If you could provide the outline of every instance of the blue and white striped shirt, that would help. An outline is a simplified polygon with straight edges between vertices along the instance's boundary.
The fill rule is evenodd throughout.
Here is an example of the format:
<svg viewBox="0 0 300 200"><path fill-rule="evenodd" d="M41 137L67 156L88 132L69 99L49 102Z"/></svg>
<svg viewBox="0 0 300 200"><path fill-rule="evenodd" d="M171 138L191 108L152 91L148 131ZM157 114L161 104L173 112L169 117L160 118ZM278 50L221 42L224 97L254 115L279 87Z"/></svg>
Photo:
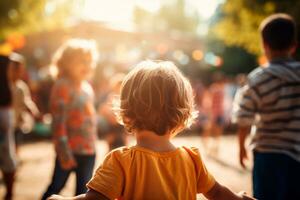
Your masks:
<svg viewBox="0 0 300 200"><path fill-rule="evenodd" d="M255 130L253 136L251 146L255 151L281 153L285 154L300 162L300 63L292 60L279 60L271 62L266 68L259 67L248 75L248 83L238 91L234 103L232 121L241 126L253 125Z"/></svg>

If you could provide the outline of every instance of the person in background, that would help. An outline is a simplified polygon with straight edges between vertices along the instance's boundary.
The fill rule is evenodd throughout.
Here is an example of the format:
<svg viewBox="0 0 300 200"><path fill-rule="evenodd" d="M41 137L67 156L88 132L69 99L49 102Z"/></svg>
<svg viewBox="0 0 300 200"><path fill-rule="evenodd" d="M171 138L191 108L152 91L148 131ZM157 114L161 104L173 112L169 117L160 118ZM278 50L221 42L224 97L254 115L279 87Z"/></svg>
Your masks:
<svg viewBox="0 0 300 200"><path fill-rule="evenodd" d="M51 182L43 196L42 199L46 199L51 195L60 192L64 186L72 170L76 173L76 195L86 192L86 183L92 176L96 153L95 144L97 136L96 133L96 112L94 106L94 93L92 88L87 80L91 74L95 64L96 52L95 42L81 39L71 39L61 46L56 53L53 61L58 70L58 78L54 84L51 93L50 104L50 108L53 119L52 125L53 139L56 153L55 166Z"/></svg>
<svg viewBox="0 0 300 200"><path fill-rule="evenodd" d="M206 147L207 153L212 155L213 156L217 156L217 155L219 151L220 142L220 138L223 134L225 124L224 105L225 98L224 83L224 79L223 74L219 73L215 73L214 75L213 73L213 80L214 82L210 85L205 97L206 98L204 102L205 103L204 108L205 106L208 111L208 119L207 126L204 130L203 137L203 143ZM208 139L212 139L209 142Z"/></svg>
<svg viewBox="0 0 300 200"><path fill-rule="evenodd" d="M255 197L261 200L293 200L300 199L299 181L300 179L300 76L300 63L294 60L292 56L296 49L297 45L297 32L295 22L292 17L286 14L275 14L266 18L260 25L260 30L264 52L268 60L268 64L264 67L259 67L249 74L247 84L240 89L236 96L233 117L232 121L238 123L238 129L240 153L239 158L241 166L245 167L245 161L247 158L247 151L245 145L246 138L250 131L251 126L253 126L253 136L251 144L254 156L253 177L253 193Z"/></svg>
<svg viewBox="0 0 300 200"><path fill-rule="evenodd" d="M232 106L233 100L237 89L237 85L235 81L236 80L231 77L226 77L224 83L224 116L225 126L228 127L229 127L231 122Z"/></svg>
<svg viewBox="0 0 300 200"><path fill-rule="evenodd" d="M126 145L126 136L125 131L123 126L119 124L113 111L113 102L116 98L119 95L122 82L125 75L120 73L113 76L109 83L110 87L110 91L111 90L107 97L106 101L100 106L98 111L99 115L100 115L105 118L108 124L108 127L106 131L106 139L109 146L109 151L110 151L116 148Z"/></svg>
<svg viewBox="0 0 300 200"><path fill-rule="evenodd" d="M39 111L35 103L33 102L28 85L22 80L24 74L25 68L24 63L25 65L25 60L23 56L19 54L15 53L11 53L9 57L10 59L10 63L12 70L12 86L13 102L15 114L15 135L17 139L17 145L22 138L22 135L31 131L34 124L34 121L32 117L39 118Z"/></svg>
<svg viewBox="0 0 300 200"><path fill-rule="evenodd" d="M6 189L6 193L4 199L7 200L11 200L13 196L13 192L15 177L17 166L17 159L15 146L14 127L14 119L13 100L12 96L11 85L12 71L9 64L9 57L7 56L0 55L0 116L0 168L3 174L4 184Z"/></svg>
<svg viewBox="0 0 300 200"><path fill-rule="evenodd" d="M57 195L50 197L49 200L97 200L112 200L116 199L137 200L157 199L180 200L195 200L197 193L203 193L208 199L215 200L250 200L251 198L241 194L236 194L232 192L226 187L219 184L208 171L203 161L197 148L185 147L177 147L172 144L170 139L175 136L186 127L189 127L196 116L193 93L192 88L189 82L172 62L160 61L161 62L145 61L137 65L124 79L121 89L121 95L115 108L119 119L124 125L127 130L135 135L137 142L135 146L123 147L117 149L110 152L87 185L89 189L87 193L74 197L65 198Z"/></svg>
<svg viewBox="0 0 300 200"><path fill-rule="evenodd" d="M203 108L202 108L205 91L205 87L203 83L198 79L193 79L195 80L191 80L191 82L193 89L194 93L196 110L198 111L198 116L191 128L191 130L198 132L204 131L203 130L204 124L206 120L206 116Z"/></svg>

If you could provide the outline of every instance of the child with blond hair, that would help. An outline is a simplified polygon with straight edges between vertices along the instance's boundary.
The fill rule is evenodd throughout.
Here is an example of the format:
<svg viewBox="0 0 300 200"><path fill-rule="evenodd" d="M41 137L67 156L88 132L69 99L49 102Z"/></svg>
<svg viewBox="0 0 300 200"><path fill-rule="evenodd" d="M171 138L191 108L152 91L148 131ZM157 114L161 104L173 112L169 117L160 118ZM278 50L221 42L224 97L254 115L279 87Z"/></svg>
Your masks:
<svg viewBox="0 0 300 200"><path fill-rule="evenodd" d="M45 199L52 195L60 192L64 186L72 170L76 173L76 195L86 192L85 185L92 175L95 160L96 122L96 114L94 106L94 94L92 88L87 80L91 73L95 62L95 45L92 41L77 39L73 39L68 41L59 48L54 58L54 64L57 69L57 79L51 91L50 106L51 112L53 119L52 128L53 136L53 140L56 152L56 157L54 170L52 180L47 190L41 199Z"/></svg>
<svg viewBox="0 0 300 200"><path fill-rule="evenodd" d="M251 199L241 194L235 194L225 187L220 185L207 170L202 160L198 149L187 147L177 147L172 144L170 140L186 127L190 126L196 115L194 109L193 92L189 82L176 67L172 62L164 62L144 61L137 66L125 77L121 87L121 94L119 99L119 103L115 108L118 119L122 122L127 130L136 136L136 145L128 147L121 147L109 153L102 164L97 170L92 179L87 183L88 192L79 196L67 198L55 195L49 198L50 200L71 199L81 200L86 199L90 200L95 199L129 199L133 200L144 199L168 199L187 200L196 199L197 193L202 193L209 199L224 199L228 200Z"/></svg>

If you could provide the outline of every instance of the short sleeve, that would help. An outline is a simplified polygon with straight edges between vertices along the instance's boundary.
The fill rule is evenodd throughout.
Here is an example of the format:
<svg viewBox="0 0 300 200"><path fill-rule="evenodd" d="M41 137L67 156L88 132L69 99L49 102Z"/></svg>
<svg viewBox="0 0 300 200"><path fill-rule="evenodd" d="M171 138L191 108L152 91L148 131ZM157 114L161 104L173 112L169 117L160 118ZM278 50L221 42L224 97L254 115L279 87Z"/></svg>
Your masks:
<svg viewBox="0 0 300 200"><path fill-rule="evenodd" d="M215 181L214 177L210 174L202 160L199 150L196 148L188 148L184 147L186 150L190 155L194 163L196 172L197 186L197 193L206 193L214 186L216 181Z"/></svg>
<svg viewBox="0 0 300 200"><path fill-rule="evenodd" d="M237 91L237 93L235 97L233 105L232 122L237 124L241 126L250 126L254 123L255 117L259 104L259 96L254 88L247 85Z"/></svg>
<svg viewBox="0 0 300 200"><path fill-rule="evenodd" d="M87 187L90 189L94 190L104 195L108 198L113 200L121 196L122 194L123 189L124 185L124 172L118 159L117 153L116 151L108 154L102 164L96 171L94 175L91 180L87 183Z"/></svg>

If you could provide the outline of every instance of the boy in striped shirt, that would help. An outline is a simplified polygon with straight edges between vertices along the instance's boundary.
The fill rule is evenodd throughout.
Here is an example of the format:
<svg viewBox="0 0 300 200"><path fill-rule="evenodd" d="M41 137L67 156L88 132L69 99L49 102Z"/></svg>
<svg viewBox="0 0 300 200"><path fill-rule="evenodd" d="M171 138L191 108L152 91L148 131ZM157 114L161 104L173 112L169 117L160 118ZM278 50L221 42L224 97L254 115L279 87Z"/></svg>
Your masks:
<svg viewBox="0 0 300 200"><path fill-rule="evenodd" d="M263 45L264 52L269 62L265 67L258 68L248 75L248 83L237 92L233 110L233 122L238 123L238 129L240 152L240 164L245 167L244 161L247 157L247 152L245 146L245 140L250 131L251 125L253 137L251 144L254 154L253 181L253 189L254 197L261 200L267 200L300 199L299 181L300 179L300 63L293 60L291 56L295 52L297 44L297 34L295 22L289 15L283 14L274 14L265 19L261 24L260 29Z"/></svg>

